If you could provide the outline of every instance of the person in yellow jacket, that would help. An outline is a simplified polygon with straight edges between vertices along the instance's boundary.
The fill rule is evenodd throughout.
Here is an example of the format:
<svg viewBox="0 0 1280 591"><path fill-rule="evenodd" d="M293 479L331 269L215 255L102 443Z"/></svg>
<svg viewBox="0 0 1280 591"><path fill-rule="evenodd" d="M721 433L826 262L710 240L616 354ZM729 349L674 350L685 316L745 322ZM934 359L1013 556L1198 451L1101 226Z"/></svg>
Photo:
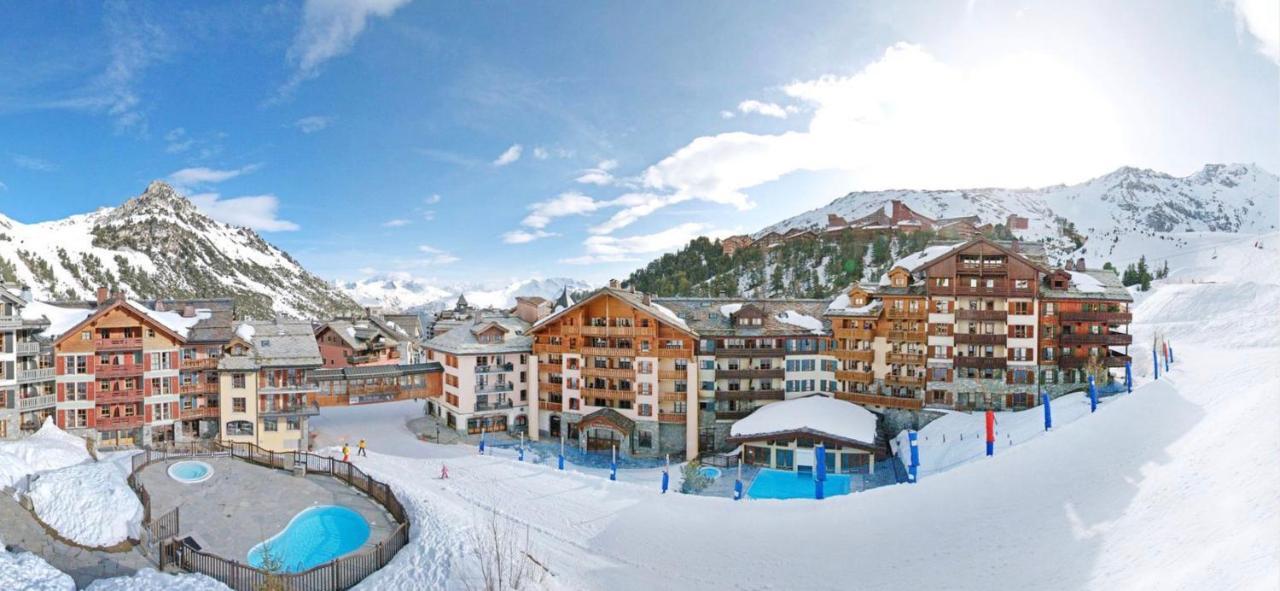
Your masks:
<svg viewBox="0 0 1280 591"><path fill-rule="evenodd" d="M342 462L349 462L349 456L350 450L348 444L344 443L342 447L342 451L343 457Z"/></svg>
<svg viewBox="0 0 1280 591"><path fill-rule="evenodd" d="M366 442L364 439L360 439L358 443L358 448L357 455L363 457L367 457L366 448Z"/></svg>

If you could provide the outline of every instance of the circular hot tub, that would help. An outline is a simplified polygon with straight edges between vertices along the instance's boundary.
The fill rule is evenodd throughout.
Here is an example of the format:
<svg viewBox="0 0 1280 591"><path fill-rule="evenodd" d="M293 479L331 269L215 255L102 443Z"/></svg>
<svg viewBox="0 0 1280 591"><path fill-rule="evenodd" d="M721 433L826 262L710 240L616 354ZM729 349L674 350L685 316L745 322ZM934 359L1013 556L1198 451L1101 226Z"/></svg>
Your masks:
<svg viewBox="0 0 1280 591"><path fill-rule="evenodd" d="M192 484L205 481L212 477L214 470L210 465L203 461L189 460L175 463L170 466L167 471L170 477L179 482L186 484Z"/></svg>
<svg viewBox="0 0 1280 591"><path fill-rule="evenodd" d="M722 474L721 470L718 468L710 466L701 466L698 471L702 476L712 480L718 479Z"/></svg>

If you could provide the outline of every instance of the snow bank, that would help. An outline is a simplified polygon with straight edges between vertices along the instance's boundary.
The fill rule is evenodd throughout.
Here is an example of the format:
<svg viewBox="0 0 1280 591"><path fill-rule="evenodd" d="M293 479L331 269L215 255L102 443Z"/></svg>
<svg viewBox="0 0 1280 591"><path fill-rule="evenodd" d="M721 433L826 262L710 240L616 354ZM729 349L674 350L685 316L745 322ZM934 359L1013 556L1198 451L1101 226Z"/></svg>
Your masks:
<svg viewBox="0 0 1280 591"><path fill-rule="evenodd" d="M0 589L7 591L75 591L76 587L72 578L53 567L36 555L28 552L10 553L0 547Z"/></svg>
<svg viewBox="0 0 1280 591"><path fill-rule="evenodd" d="M810 396L802 398L768 404L756 410L746 417L734 423L731 428L731 436L743 437L803 429L808 429L871 444L875 441L876 415L859 405L823 396Z"/></svg>
<svg viewBox="0 0 1280 591"><path fill-rule="evenodd" d="M55 425L50 417L36 433L24 439L11 442L0 442L0 488L11 486L16 482L28 475L44 471L55 470L82 463L91 459L83 439L66 433Z"/></svg>
<svg viewBox="0 0 1280 591"><path fill-rule="evenodd" d="M174 575L162 573L149 568L138 571L134 576L98 580L89 585L84 591L228 591L229 587L210 577L200 574L188 574Z"/></svg>
<svg viewBox="0 0 1280 591"><path fill-rule="evenodd" d="M126 482L126 471L121 462L106 461L78 465L43 474L34 482L28 495L40 520L66 538L82 545L96 547L111 546L140 536L144 508Z"/></svg>
<svg viewBox="0 0 1280 591"><path fill-rule="evenodd" d="M806 329L818 334L825 333L822 321L814 317L791 310L787 310L780 314L776 315L776 319L780 322Z"/></svg>

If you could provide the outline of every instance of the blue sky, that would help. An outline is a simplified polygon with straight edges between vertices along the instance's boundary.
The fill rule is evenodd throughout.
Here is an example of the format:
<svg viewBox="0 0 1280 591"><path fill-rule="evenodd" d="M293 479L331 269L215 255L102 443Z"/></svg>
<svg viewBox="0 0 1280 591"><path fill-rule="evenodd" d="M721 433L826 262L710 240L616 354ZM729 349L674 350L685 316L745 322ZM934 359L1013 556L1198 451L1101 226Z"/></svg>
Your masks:
<svg viewBox="0 0 1280 591"><path fill-rule="evenodd" d="M856 189L1042 185L1081 181L1127 164L1186 174L1209 162L1252 162L1280 171L1280 9L1273 0L1182 2L961 2L919 3L569 2L459 3L398 0L326 1L220 5L185 3L25 3L10 5L0 41L0 213L30 223L117 204L156 179L169 179L214 217L254 227L322 276L340 280L392 273L450 282L565 275L595 281L618 277L697 234L718 235L751 231Z"/></svg>

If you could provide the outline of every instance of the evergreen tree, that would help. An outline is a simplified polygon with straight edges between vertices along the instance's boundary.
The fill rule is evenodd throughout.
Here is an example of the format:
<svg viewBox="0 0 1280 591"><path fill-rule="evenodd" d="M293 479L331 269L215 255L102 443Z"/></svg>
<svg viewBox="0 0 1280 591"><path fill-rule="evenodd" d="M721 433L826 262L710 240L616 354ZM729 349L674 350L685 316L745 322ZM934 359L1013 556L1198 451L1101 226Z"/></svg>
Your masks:
<svg viewBox="0 0 1280 591"><path fill-rule="evenodd" d="M874 264L879 265L886 264L889 260L890 255L889 246L890 246L888 238L882 234L875 239L872 246L872 259Z"/></svg>

